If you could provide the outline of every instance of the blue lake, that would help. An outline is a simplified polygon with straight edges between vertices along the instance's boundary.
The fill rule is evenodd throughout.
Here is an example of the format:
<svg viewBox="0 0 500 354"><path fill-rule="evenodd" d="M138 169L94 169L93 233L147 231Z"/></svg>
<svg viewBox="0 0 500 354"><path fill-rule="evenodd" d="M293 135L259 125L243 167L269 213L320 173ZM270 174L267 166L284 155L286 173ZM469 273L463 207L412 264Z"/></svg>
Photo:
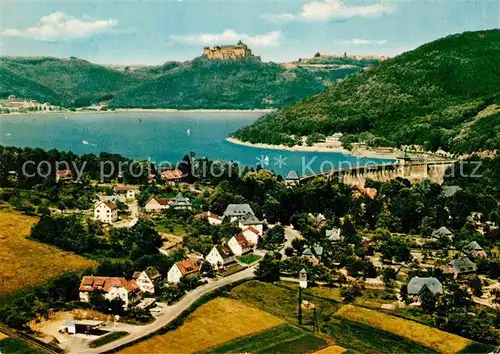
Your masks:
<svg viewBox="0 0 500 354"><path fill-rule="evenodd" d="M255 112L111 112L109 113L71 113L4 115L0 118L0 145L8 146L35 147L71 151L77 154L90 153L98 154L102 152L117 153L130 158L143 160L149 158L158 163L164 161L175 163L185 155L193 152L199 157L204 156L214 159L218 158L231 161L238 161L241 165L255 166L263 160L269 164L263 166L285 176L291 170L296 170L299 175L333 166L337 168L340 162L363 165L369 162L387 162L391 160L362 158L338 153L298 152L249 147L230 143L225 140L233 131L258 119L263 113Z"/></svg>

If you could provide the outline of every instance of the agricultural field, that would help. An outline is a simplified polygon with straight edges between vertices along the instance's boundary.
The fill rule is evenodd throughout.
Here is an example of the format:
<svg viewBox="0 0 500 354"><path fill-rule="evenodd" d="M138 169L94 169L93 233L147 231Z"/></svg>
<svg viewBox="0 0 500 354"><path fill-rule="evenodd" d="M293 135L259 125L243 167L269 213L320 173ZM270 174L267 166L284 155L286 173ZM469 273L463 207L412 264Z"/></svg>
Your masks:
<svg viewBox="0 0 500 354"><path fill-rule="evenodd" d="M281 325L283 321L267 313L248 306L238 301L226 298L218 298L205 304L188 317L182 325L176 329L165 334L156 336L120 351L123 354L138 354L193 353L215 347L232 340Z"/></svg>
<svg viewBox="0 0 500 354"><path fill-rule="evenodd" d="M326 340L316 336L297 327L289 325L283 325L243 338L234 340L212 349L202 352L202 354L243 353L252 353L256 354L263 353L276 353L299 354L313 352L328 345Z"/></svg>
<svg viewBox="0 0 500 354"><path fill-rule="evenodd" d="M333 345L315 352L313 353L316 354L342 354L348 351L348 350L344 348L337 345Z"/></svg>
<svg viewBox="0 0 500 354"><path fill-rule="evenodd" d="M93 266L97 263L76 255L72 253L63 251L55 247L33 241L26 238L30 233L31 227L39 220L35 217L27 216L14 212L10 212L0 211L0 262L2 265L2 270L0 274L0 296L12 294L23 288L40 285L44 283L48 280L69 271L85 269Z"/></svg>
<svg viewBox="0 0 500 354"><path fill-rule="evenodd" d="M351 305L345 305L335 315L341 318L368 325L377 329L391 333L423 345L445 354L450 354L460 352L473 343L471 340L411 321L399 318L376 311Z"/></svg>
<svg viewBox="0 0 500 354"><path fill-rule="evenodd" d="M9 353L22 354L43 354L44 352L40 350L33 348L29 346L24 342L13 338L5 337L1 338L2 334L0 334L0 353L11 354Z"/></svg>

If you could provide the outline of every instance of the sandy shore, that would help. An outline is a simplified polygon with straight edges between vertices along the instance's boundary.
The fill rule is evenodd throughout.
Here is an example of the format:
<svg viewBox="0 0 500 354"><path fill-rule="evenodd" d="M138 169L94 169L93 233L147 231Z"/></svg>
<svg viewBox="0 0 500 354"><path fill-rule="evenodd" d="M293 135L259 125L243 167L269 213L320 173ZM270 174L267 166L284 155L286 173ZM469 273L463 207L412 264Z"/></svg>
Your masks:
<svg viewBox="0 0 500 354"><path fill-rule="evenodd" d="M396 159L400 152L396 151L392 153L381 153L373 150L363 149L358 149L351 151L341 147L329 147L324 143L317 143L310 146L300 146L296 145L292 147L285 145L276 145L260 143L255 144L243 141L235 138L229 137L225 140L231 143L249 147L269 149L279 150L294 151L332 153L338 153L369 158L375 158Z"/></svg>

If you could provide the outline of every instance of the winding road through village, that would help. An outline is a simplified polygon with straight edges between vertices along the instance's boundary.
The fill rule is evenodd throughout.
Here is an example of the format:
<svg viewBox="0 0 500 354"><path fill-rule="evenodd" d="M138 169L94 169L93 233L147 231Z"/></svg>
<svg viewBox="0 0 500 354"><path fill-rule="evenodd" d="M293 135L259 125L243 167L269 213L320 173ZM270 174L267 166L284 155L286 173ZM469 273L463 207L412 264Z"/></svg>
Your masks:
<svg viewBox="0 0 500 354"><path fill-rule="evenodd" d="M97 348L68 348L70 353L78 353L93 354L102 353L119 347L146 336L166 326L179 316L195 302L203 296L219 288L245 279L249 279L254 278L255 265L244 270L221 279L212 281L189 292L178 302L171 306L164 306L162 310L153 323L142 326L127 326L127 330L130 334L117 340Z"/></svg>

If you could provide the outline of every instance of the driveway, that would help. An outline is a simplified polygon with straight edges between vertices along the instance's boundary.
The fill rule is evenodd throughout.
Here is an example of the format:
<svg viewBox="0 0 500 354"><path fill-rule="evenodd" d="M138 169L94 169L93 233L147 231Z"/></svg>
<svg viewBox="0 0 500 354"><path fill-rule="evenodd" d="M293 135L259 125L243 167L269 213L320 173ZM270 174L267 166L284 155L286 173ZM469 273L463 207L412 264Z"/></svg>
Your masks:
<svg viewBox="0 0 500 354"><path fill-rule="evenodd" d="M281 258L284 259L288 258L285 254L285 249L289 247L292 247L292 241L295 239L301 239L303 238L299 231L298 231L294 229L290 226L286 226L285 228L284 226L285 232L285 240L286 240L281 250L280 249L280 253L283 257Z"/></svg>
<svg viewBox="0 0 500 354"><path fill-rule="evenodd" d="M118 347L146 336L166 326L180 315L196 301L203 296L223 286L245 279L250 279L254 277L255 265L242 271L216 281L211 282L205 285L199 287L189 292L178 302L171 306L164 306L162 310L153 323L143 326L136 326L128 329L132 332L128 335L113 342L107 344L98 348L88 348L84 350L81 348L74 349L69 351L71 353L90 353L95 354L104 352Z"/></svg>

